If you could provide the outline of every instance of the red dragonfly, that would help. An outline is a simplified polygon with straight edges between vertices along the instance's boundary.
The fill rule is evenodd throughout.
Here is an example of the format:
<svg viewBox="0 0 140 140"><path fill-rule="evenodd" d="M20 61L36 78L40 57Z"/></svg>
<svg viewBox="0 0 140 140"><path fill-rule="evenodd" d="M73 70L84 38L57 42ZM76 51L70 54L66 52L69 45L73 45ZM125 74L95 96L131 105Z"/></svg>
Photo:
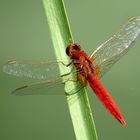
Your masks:
<svg viewBox="0 0 140 140"><path fill-rule="evenodd" d="M108 112L119 121L122 125L126 124L122 115L119 109L116 104L111 97L108 92L104 87L99 80L113 65L115 63L133 46L134 42L135 38L136 39L140 32L140 17L132 17L122 26L118 32L101 45L89 55L87 55L82 49L81 51L80 45L76 44L69 44L66 49L66 54L70 57L71 61L67 66L71 64L73 64L74 65L76 70L72 71L77 74L77 79L82 87L85 87L88 83L95 94L99 99L102 103ZM35 83L33 83L29 84L16 89L11 93L18 95L28 95L37 94L32 90L37 91L36 89L39 89L43 87L47 87L49 89L48 92L49 93L51 92L50 87L54 87L56 84L58 88L63 83L69 80L70 80L69 76L73 72L69 72L63 75L60 75L59 73L58 64L61 65L65 66L65 62L60 60L58 61L35 62L24 61L20 61L12 60L7 63L4 67L4 72L17 76L23 76L36 79L40 79L43 80ZM58 70L53 76L50 73L55 70Z"/></svg>

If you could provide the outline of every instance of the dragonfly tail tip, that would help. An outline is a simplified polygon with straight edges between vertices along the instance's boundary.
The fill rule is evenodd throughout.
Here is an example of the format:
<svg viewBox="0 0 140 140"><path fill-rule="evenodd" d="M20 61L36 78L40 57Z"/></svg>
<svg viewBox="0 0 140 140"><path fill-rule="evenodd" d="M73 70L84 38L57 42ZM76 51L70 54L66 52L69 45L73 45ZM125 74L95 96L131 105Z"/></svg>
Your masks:
<svg viewBox="0 0 140 140"><path fill-rule="evenodd" d="M126 124L125 120L122 118L118 120L124 127Z"/></svg>

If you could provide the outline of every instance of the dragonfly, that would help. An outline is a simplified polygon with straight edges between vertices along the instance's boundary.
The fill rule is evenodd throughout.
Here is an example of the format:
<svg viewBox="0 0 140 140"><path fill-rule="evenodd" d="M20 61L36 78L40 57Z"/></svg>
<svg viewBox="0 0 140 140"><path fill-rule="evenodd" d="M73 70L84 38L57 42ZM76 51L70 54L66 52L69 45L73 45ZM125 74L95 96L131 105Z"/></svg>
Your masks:
<svg viewBox="0 0 140 140"><path fill-rule="evenodd" d="M119 108L108 92L102 84L99 79L104 76L117 61L128 52L128 51L134 44L135 40L138 36L140 32L140 16L136 17L129 18L127 22L121 26L119 30L112 36L106 41L99 46L88 56L81 48L79 44L73 43L68 44L66 50L66 54L70 57L70 62L66 66L63 60L49 61L38 62L30 61L19 61L13 60L9 61L4 65L3 70L8 74L22 77L26 77L41 80L37 82L25 85L14 90L11 94L20 95L36 95L36 93L31 91L45 87L48 89L47 92L49 94L52 88L61 86L65 82L69 81L72 73L76 75L75 79L80 83L80 87L84 87L88 84L107 111L123 125L127 125ZM58 65L62 65L68 67L69 65L73 65L75 69L74 70L60 76ZM51 73L55 70L57 70L51 78Z"/></svg>

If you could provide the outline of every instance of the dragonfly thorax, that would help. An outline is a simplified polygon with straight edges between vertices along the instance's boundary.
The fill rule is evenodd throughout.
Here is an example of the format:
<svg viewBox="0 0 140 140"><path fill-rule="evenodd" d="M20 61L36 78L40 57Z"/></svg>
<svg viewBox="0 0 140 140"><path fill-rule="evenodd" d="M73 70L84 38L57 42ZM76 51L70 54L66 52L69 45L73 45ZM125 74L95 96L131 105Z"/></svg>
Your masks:
<svg viewBox="0 0 140 140"><path fill-rule="evenodd" d="M79 44L69 44L67 47L66 51L67 55L71 58L72 62L75 66L77 70L77 72L86 78L86 76L87 78L89 74L94 73L94 72L93 68L92 63L89 58L87 54L82 50L81 49Z"/></svg>

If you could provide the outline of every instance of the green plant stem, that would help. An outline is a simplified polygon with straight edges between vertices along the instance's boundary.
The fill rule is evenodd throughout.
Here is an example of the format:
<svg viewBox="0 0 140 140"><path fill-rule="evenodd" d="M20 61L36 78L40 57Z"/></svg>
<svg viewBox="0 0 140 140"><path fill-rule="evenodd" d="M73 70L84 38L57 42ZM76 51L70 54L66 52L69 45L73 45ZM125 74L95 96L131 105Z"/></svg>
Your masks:
<svg viewBox="0 0 140 140"><path fill-rule="evenodd" d="M68 44L73 42L73 41L67 18L66 13L64 6L63 0L43 0L43 2L48 23L54 48L56 56L58 60L68 60L68 58L66 55L65 50ZM70 95L66 95L66 97L70 113L73 124L74 129L76 137L77 140L98 140L97 135L90 107L87 95L85 92L84 88L83 90L78 91L78 93ZM70 81L65 83L65 90L68 94L73 88L76 92L77 91L77 87L76 82L75 82ZM59 66L60 68L60 74L64 74L69 72L71 69L71 67L67 67Z"/></svg>

